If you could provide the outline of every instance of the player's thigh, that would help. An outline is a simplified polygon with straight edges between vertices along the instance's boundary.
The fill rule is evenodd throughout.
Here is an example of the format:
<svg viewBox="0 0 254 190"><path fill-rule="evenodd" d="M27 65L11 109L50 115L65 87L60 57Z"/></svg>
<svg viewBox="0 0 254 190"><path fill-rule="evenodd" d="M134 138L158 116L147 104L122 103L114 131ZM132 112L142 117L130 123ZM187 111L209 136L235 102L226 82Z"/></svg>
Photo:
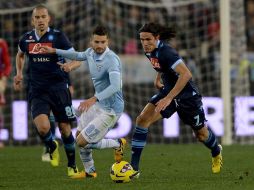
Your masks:
<svg viewBox="0 0 254 190"><path fill-rule="evenodd" d="M196 96L186 100L180 100L180 102L178 102L179 106L178 111L177 111L179 116L184 123L191 126L193 130L199 130L203 127L204 127L206 120L201 99L201 97L197 96Z"/></svg>
<svg viewBox="0 0 254 190"><path fill-rule="evenodd" d="M71 126L70 122L59 122L59 128L61 135L65 137L69 137L69 136L71 132Z"/></svg>
<svg viewBox="0 0 254 190"><path fill-rule="evenodd" d="M94 105L90 107L86 112L82 112L80 116L78 124L77 129L79 132L83 130L89 123L97 117L98 117L99 112L100 113L99 109L97 105Z"/></svg>
<svg viewBox="0 0 254 190"><path fill-rule="evenodd" d="M115 114L106 112L101 112L101 113L97 115L97 117L92 120L81 132L82 136L84 137L87 142L91 143L95 143L99 141L104 138L108 131L114 126L117 121L118 117Z"/></svg>
<svg viewBox="0 0 254 190"><path fill-rule="evenodd" d="M151 104L153 103L148 103L144 108L140 114L137 118L136 120L136 124L139 126L145 127L149 127L149 125L158 120L162 118L161 114L160 113L155 111L155 105Z"/></svg>
<svg viewBox="0 0 254 190"><path fill-rule="evenodd" d="M35 98L35 97L29 100L30 104L31 115L32 115L33 120L38 116L42 114L44 114L48 116L50 112L50 108L49 97L48 98L47 94L41 94L41 96L39 96Z"/></svg>
<svg viewBox="0 0 254 190"><path fill-rule="evenodd" d="M69 91L66 87L66 89L62 89L52 90L49 92L51 107L53 113L57 122L61 122L66 123L76 120L75 113L74 109L73 109L71 96Z"/></svg>
<svg viewBox="0 0 254 190"><path fill-rule="evenodd" d="M172 101L164 110L160 111L160 114L162 118L168 118L172 116L176 111L176 106L175 101ZM161 90L160 92L152 97L149 102L150 103L154 105L153 109L155 110L155 109L157 102L164 98L167 94L168 93L164 90Z"/></svg>

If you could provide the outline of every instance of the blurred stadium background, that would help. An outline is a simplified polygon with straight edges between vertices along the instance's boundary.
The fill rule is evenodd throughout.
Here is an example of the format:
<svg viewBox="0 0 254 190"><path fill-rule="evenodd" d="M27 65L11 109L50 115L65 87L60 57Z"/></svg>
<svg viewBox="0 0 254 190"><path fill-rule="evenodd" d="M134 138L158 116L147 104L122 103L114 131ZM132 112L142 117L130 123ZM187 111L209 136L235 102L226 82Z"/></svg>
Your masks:
<svg viewBox="0 0 254 190"><path fill-rule="evenodd" d="M94 26L99 23L106 25L110 30L111 38L110 48L120 55L123 63L123 88L125 100L125 113L116 126L108 135L115 137L126 136L130 139L136 117L149 99L155 92L153 85L153 79L155 73L143 54L138 38L137 31L144 22L156 22L177 26L177 37L170 43L177 48L193 73L194 79L197 83L204 97L205 110L207 114L208 124L221 139L224 135L223 112L223 103L220 83L224 80L221 76L221 48L220 31L221 27L220 16L220 0L214 0L100 0L7 0L0 0L0 37L5 39L8 43L13 67L11 76L8 80L8 87L6 93L7 104L2 107L0 139L7 145L30 145L42 143L32 125L30 116L27 111L25 90L19 93L14 91L12 87L13 77L15 73L15 58L19 37L27 31L32 30L30 18L33 6L39 3L45 3L49 7L53 26L65 32L77 51L82 51L89 47L89 35ZM231 143L254 144L254 116L253 112L254 100L251 96L254 92L254 12L254 2L250 0L231 0L230 5L230 32L231 36L230 45L230 91L231 113L230 120L231 124L229 136ZM156 143L197 143L190 128L181 123L175 115L169 120L160 121L150 128L149 142ZM85 65L70 74L75 91L73 99L77 100L74 105L78 105L78 100L87 98L93 95L93 89L88 71Z"/></svg>

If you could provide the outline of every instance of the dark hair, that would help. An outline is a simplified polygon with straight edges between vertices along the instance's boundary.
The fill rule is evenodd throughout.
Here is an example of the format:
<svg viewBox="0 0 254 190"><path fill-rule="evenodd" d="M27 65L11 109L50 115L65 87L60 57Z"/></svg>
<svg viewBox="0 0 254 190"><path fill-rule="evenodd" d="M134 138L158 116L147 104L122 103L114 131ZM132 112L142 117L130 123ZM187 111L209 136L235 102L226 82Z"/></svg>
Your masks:
<svg viewBox="0 0 254 190"><path fill-rule="evenodd" d="M144 24L139 30L139 33L144 32L152 33L154 37L155 36L159 36L158 35L160 36L160 40L164 40L167 41L175 37L176 36L176 32L174 28L172 27L167 26L163 26L159 24L153 23L148 23Z"/></svg>
<svg viewBox="0 0 254 190"><path fill-rule="evenodd" d="M105 34L108 38L109 36L109 34L107 28L103 26L99 25L100 26L95 27L92 33L94 35L104 36Z"/></svg>

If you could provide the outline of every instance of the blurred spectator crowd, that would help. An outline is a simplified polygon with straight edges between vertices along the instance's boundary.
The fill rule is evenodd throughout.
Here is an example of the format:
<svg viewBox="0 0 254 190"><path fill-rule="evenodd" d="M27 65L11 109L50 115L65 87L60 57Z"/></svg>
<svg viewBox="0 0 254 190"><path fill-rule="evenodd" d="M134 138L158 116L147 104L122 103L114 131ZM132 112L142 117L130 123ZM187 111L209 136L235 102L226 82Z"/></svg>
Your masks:
<svg viewBox="0 0 254 190"><path fill-rule="evenodd" d="M219 67L217 58L220 44L219 37L220 28L219 19L219 12L218 8L219 0L212 0L207 3L185 3L185 5L177 6L176 4L185 1L169 0L152 0L148 1L142 0L131 1L119 0L35 0L31 1L27 0L11 0L7 1L0 1L0 10L10 9L7 14L0 14L0 28L1 26L0 36L6 40L11 48L10 52L13 58L17 50L18 38L27 31L32 30L30 18L32 9L28 10L12 11L14 9L32 7L36 4L41 3L45 3L50 9L50 13L52 17L52 26L65 32L69 38L76 50L81 51L86 49L89 45L90 33L96 24L103 24L107 26L110 31L111 39L110 46L117 54L128 54L133 55L138 54L142 54L143 52L138 39L138 29L146 22L158 22L162 24L176 27L177 34L177 38L171 42L172 46L178 49L194 74L196 80L206 84L203 88L204 93L209 92L211 96L218 95L219 91L212 90L219 87ZM247 17L247 26L248 50L254 50L254 16L254 5L253 0L246 0L246 10L250 17Z"/></svg>

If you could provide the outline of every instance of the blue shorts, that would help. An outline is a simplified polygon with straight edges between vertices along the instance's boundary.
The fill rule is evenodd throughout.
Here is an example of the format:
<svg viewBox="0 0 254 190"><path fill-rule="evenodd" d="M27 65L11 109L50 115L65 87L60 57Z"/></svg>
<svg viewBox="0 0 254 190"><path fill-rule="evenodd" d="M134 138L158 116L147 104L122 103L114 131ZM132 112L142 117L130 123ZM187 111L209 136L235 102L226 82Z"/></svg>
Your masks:
<svg viewBox="0 0 254 190"><path fill-rule="evenodd" d="M172 116L175 112L177 112L181 120L186 124L191 126L193 130L198 130L202 128L207 120L206 121L205 114L203 108L202 99L201 95L195 95L191 97L186 99L174 99L169 105L166 109L160 112L163 118L168 118ZM149 102L155 105L160 99L164 98L167 94L162 91L161 92L155 95L151 98Z"/></svg>
<svg viewBox="0 0 254 190"><path fill-rule="evenodd" d="M43 114L50 115L50 111L52 111L54 116L55 116L56 122L68 122L75 121L76 119L75 113L73 108L72 106L72 102L71 95L68 88L64 89L51 89L48 91L44 91L39 93L37 92L29 92L29 101L31 105L31 111L33 119L37 117L38 115Z"/></svg>

